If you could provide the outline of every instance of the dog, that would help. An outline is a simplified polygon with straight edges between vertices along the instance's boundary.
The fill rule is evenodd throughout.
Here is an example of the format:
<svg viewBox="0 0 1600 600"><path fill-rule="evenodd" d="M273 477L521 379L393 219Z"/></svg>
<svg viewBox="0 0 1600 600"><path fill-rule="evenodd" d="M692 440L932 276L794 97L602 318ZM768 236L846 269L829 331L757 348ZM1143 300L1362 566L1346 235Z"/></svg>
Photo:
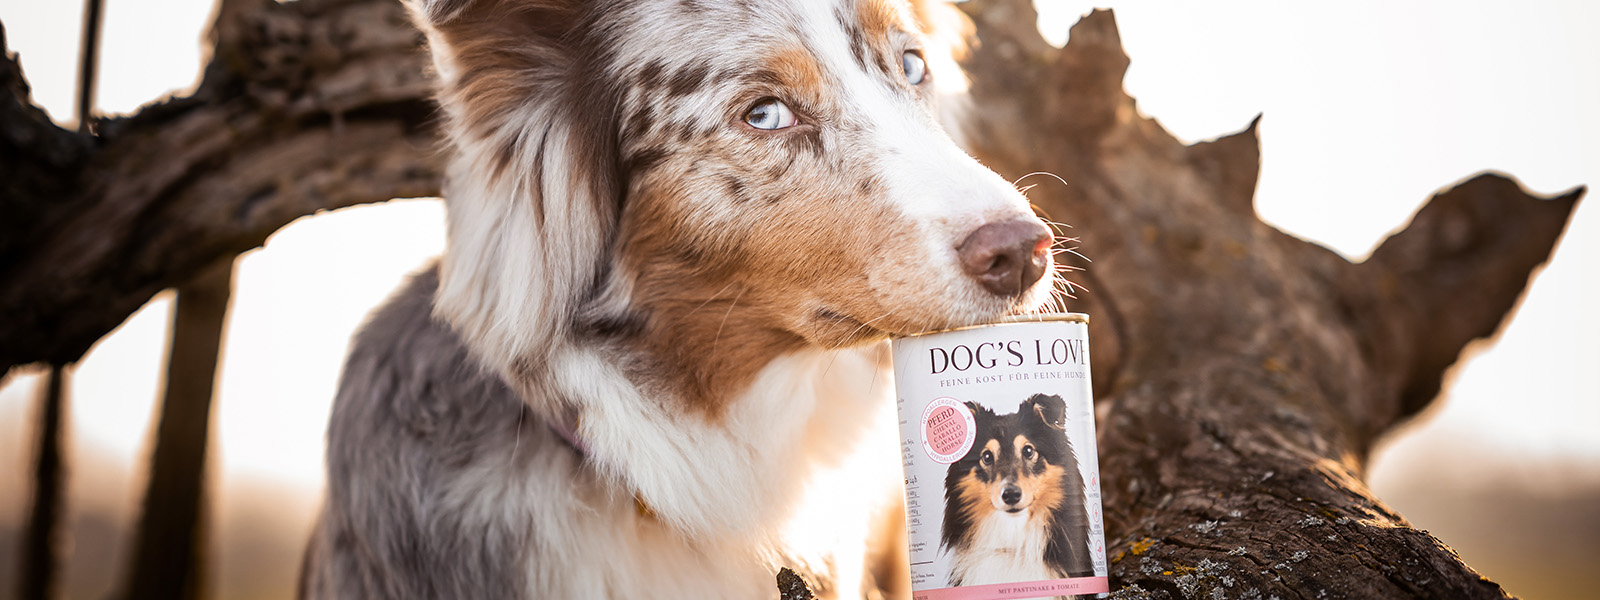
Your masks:
<svg viewBox="0 0 1600 600"><path fill-rule="evenodd" d="M412 0L408 6L430 49L448 149L446 251L371 315L352 341L328 427L326 498L304 558L299 595L308 598L755 598L776 596L773 575L792 566L824 597L907 595L903 511L886 338L1037 310L1051 296L1052 234L1015 187L964 153L940 122L954 113L940 98L962 82L947 45L928 31L951 7L898 0Z"/></svg>
<svg viewBox="0 0 1600 600"><path fill-rule="evenodd" d="M941 530L941 550L950 552L953 565L948 584L954 586L1049 580L1094 575L1088 546L1090 524L1084 498L1084 483L1073 448L1065 433L1065 403L1060 396L1036 394L1021 403L1015 413L1001 415L971 402L965 403L975 419L977 437L969 453L948 468L945 484L945 512Z"/></svg>

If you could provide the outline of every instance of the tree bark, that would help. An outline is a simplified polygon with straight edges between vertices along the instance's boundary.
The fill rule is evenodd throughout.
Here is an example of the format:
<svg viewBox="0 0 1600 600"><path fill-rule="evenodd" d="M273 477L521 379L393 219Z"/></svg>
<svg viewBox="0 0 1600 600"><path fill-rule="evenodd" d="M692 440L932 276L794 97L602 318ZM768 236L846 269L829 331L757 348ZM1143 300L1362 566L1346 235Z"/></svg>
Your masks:
<svg viewBox="0 0 1600 600"><path fill-rule="evenodd" d="M26 79L8 51L0 71L0 215L0 324L0 369L39 361L71 363L156 293L193 278L204 266L260 245L274 231L296 218L323 210L402 197L437 195L441 171L420 34L409 25L401 3L394 0L312 0L280 4L271 0L228 2L214 29L213 56L196 94L145 108L132 117L98 121L94 136L59 129L28 102Z"/></svg>
<svg viewBox="0 0 1600 600"><path fill-rule="evenodd" d="M1582 189L1551 199L1534 198L1505 176L1482 174L1436 195L1409 224L1360 265L1274 229L1257 218L1252 201L1260 162L1255 126L1214 141L1186 146L1137 111L1120 83L1128 62L1110 11L1092 13L1073 28L1068 46L1058 50L1038 37L1031 5L1023 0L982 0L963 5L975 22L979 47L968 60L975 120L968 134L974 153L1008 178L1042 170L1060 175L1069 184L1035 186L1029 197L1054 219L1071 224L1092 264L1081 264L1087 289L1070 307L1091 313L1105 514L1115 598L1500 598L1506 592L1462 563L1453 551L1382 504L1362 482L1367 454L1378 435L1431 402L1466 342L1494 333L1525 287L1531 271L1547 259Z"/></svg>
<svg viewBox="0 0 1600 600"><path fill-rule="evenodd" d="M1069 223L1094 262L1078 275L1088 287L1069 307L1090 313L1112 585L1122 598L1504 597L1503 589L1470 570L1451 550L1386 507L1361 483L1366 456L1378 435L1433 401L1445 370L1470 340L1493 334L1557 239L1582 189L1553 199L1533 198L1505 176L1481 175L1443 192L1360 265L1275 230L1255 217L1252 201L1260 159L1255 129L1188 147L1136 111L1120 82L1128 63L1110 12L1098 12L1079 22L1064 50L1041 41L1027 0L979 0L963 5L977 26L978 45L967 59L975 107L970 150L1009 178L1041 170L1062 176L1070 186L1040 185L1029 195L1052 219ZM27 103L26 84L14 59L0 66L0 311L0 365L70 361L159 290L191 279L203 266L261 243L269 233L303 214L359 203L438 193L440 171L419 39L394 0L249 0L227 3L215 30L215 55L196 94L100 124L97 137L59 130Z"/></svg>

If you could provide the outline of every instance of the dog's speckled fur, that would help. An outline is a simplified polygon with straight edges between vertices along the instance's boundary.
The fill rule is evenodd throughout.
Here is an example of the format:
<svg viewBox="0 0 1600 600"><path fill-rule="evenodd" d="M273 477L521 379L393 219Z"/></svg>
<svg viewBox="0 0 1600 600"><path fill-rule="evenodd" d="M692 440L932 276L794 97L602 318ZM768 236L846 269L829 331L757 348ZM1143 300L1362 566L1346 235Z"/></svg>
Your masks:
<svg viewBox="0 0 1600 600"><path fill-rule="evenodd" d="M905 592L898 467L885 337L1034 309L1048 293L1049 277L1009 298L988 292L959 267L955 248L980 225L1033 216L1021 194L961 151L939 125L939 88L961 80L948 57L923 31L942 7L885 0L419 0L411 6L433 52L452 155L447 181L448 247L438 264L416 277L366 324L351 350L330 426L327 503L306 557L302 595L314 598L754 598L775 596L772 576L781 564L806 573L826 596ZM794 109L800 124L777 132L754 129L741 117L762 98L778 98ZM906 51L926 56L931 80L914 85L900 69ZM547 425L570 418L585 449L580 454Z"/></svg>

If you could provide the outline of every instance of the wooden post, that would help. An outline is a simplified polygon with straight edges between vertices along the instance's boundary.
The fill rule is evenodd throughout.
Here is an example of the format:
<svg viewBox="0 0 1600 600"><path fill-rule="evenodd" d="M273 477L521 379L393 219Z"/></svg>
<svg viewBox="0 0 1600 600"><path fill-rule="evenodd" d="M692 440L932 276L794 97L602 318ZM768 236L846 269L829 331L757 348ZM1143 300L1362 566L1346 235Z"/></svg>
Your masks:
<svg viewBox="0 0 1600 600"><path fill-rule="evenodd" d="M69 367L53 366L48 373L46 387L40 397L38 440L33 500L22 552L22 568L19 579L18 597L27 600L43 600L55 597L54 575L57 570L58 547L61 536L59 525L63 515L65 473L63 455L65 443L62 433L67 407L64 381Z"/></svg>
<svg viewBox="0 0 1600 600"><path fill-rule="evenodd" d="M165 393L147 487L130 567L126 598L198 598L203 596L203 550L204 478L213 389L231 290L233 260L229 258L214 263L188 284L181 286L175 303Z"/></svg>
<svg viewBox="0 0 1600 600"><path fill-rule="evenodd" d="M65 390L66 367L56 364L49 369L46 388L41 398L34 494L22 554L22 571L19 577L19 597L23 599L46 599L55 597L54 575L57 569L58 542L62 535L59 526L63 515L65 471L63 457L64 442L62 432L67 408ZM77 98L78 132L90 134L98 52L100 24L103 16L103 0L86 0L81 35L79 82Z"/></svg>
<svg viewBox="0 0 1600 600"><path fill-rule="evenodd" d="M100 25L103 15L103 0L86 0L81 38L80 62L77 101L78 132L83 133L92 133L93 111L97 73Z"/></svg>

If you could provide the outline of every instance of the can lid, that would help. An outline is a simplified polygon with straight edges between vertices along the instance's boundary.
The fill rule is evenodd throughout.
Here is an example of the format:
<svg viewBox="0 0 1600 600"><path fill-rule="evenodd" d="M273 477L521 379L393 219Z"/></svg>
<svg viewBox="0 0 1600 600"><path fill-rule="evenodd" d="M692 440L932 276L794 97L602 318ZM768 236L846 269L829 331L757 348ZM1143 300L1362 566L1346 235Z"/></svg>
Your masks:
<svg viewBox="0 0 1600 600"><path fill-rule="evenodd" d="M1003 325L1042 322L1073 322L1087 325L1089 321L1089 315L1084 313L1058 312L1050 312L1048 313L1034 313L1003 316L991 322L930 331L895 337L902 338L918 337L942 333Z"/></svg>

